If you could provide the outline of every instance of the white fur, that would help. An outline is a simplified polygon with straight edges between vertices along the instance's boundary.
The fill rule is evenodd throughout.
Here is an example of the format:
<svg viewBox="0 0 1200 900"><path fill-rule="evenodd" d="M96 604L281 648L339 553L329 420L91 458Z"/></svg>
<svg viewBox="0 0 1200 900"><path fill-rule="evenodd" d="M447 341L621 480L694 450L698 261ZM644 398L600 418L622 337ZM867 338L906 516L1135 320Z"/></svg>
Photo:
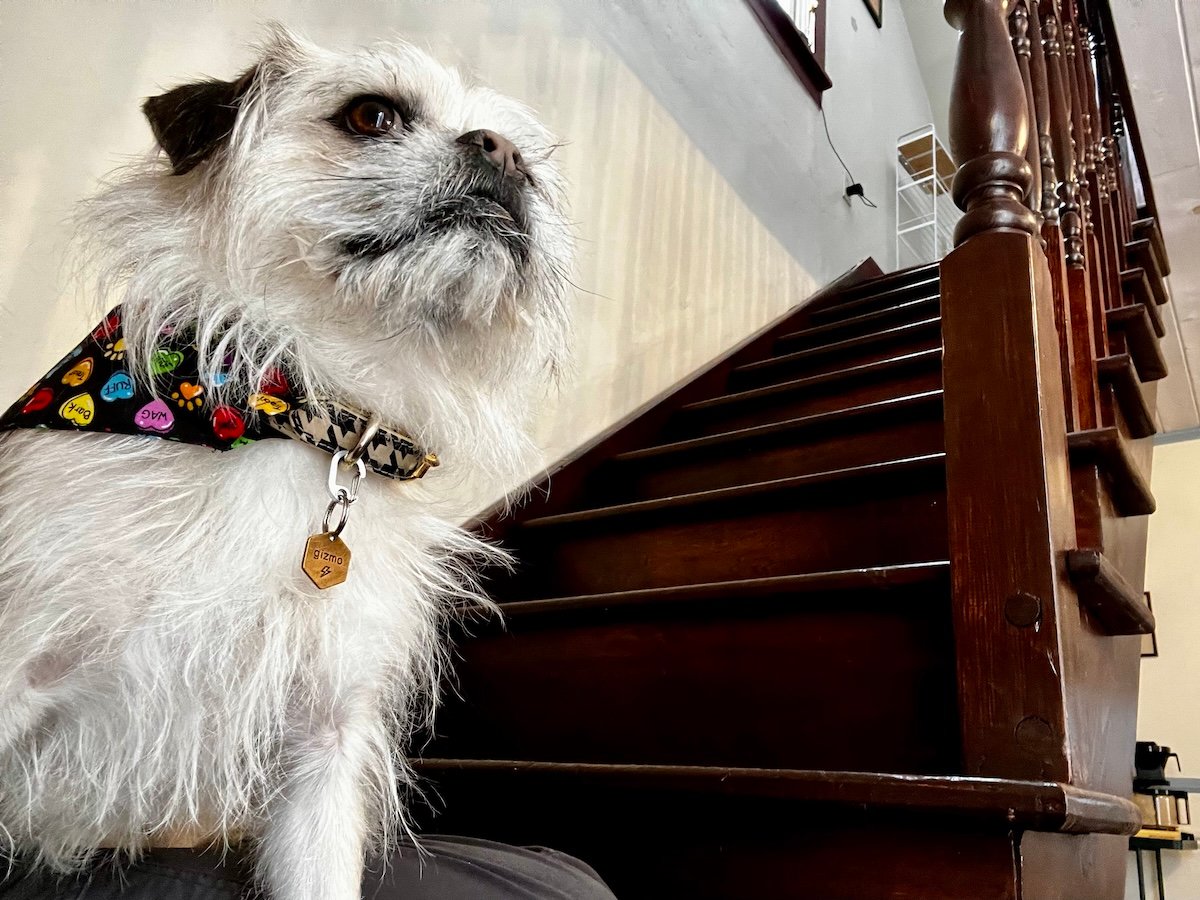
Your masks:
<svg viewBox="0 0 1200 900"><path fill-rule="evenodd" d="M277 28L261 51L258 73L227 146L190 173L177 176L157 157L122 174L85 212L82 229L93 264L104 268L98 293L124 301L132 371L141 378L162 327L195 324L207 359L234 355L234 376L221 391L243 398L272 366L283 362L300 377L300 389L374 411L439 454L444 464L418 484L368 477L344 535L353 555L348 582L322 593L298 568L306 536L319 529L330 457L297 441L269 440L224 453L145 437L20 431L0 435L0 823L18 853L67 870L106 845L132 854L166 832L183 828L258 839L259 873L274 900L351 900L358 897L365 848L405 822L402 788L411 781L401 752L433 710L444 655L439 629L454 600L481 600L473 572L501 555L454 525L469 511L450 501L475 489L501 491L527 462L530 445L523 428L531 400L564 359L567 340L566 273L572 260L562 183L550 159L552 139L523 106L462 79L406 44L331 54ZM378 259L346 258L340 243L366 230L402 233L486 174L466 164L456 136L478 127L503 133L522 150L530 171L526 231L509 242L473 225L418 237ZM402 95L421 107L421 120L395 141L356 141L326 121L350 98L361 94Z"/></svg>

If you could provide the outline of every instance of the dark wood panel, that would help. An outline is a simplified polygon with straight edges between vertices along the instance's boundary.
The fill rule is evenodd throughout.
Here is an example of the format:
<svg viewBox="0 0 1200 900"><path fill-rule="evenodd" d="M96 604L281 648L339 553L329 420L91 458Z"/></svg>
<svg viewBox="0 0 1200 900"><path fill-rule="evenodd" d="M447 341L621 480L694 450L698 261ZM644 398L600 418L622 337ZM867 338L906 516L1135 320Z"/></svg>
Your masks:
<svg viewBox="0 0 1200 900"><path fill-rule="evenodd" d="M440 714L432 755L527 759L945 773L959 768L953 656L947 587L944 582L913 590L782 593L765 598L741 597L733 585L726 597L642 609L628 605L580 610L568 615L511 618L506 632L483 634L462 641L457 694Z"/></svg>
<svg viewBox="0 0 1200 900"><path fill-rule="evenodd" d="M785 423L742 431L648 449L643 454L619 457L612 465L608 490L601 492L614 500L662 497L727 486L791 477L829 470L885 462L899 455L907 457L933 454L944 450L940 391L911 398L915 402L890 401L853 408L850 415L840 411L796 420L793 429Z"/></svg>
<svg viewBox="0 0 1200 900"><path fill-rule="evenodd" d="M523 529L512 536L518 567L515 579L495 585L502 599L527 599L565 593L590 593L908 562L945 558L944 477L939 457L924 463L892 469L882 467L871 477L852 484L839 480L806 484L804 479L793 479L795 489L770 487L725 501L717 491L713 502L651 508L643 512Z"/></svg>

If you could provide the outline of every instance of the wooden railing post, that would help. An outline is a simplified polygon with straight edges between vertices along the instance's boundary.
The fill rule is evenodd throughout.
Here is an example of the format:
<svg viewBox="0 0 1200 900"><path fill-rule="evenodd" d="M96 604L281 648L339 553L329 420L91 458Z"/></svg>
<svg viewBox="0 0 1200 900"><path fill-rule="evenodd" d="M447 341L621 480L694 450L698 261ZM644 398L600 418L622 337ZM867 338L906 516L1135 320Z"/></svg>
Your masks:
<svg viewBox="0 0 1200 900"><path fill-rule="evenodd" d="M958 169L953 195L965 214L956 233L956 249L941 262L948 517L963 756L967 774L1069 781L1068 723L1059 623L1064 615L1079 615L1060 563L1060 553L1075 542L1068 466L1062 380L1049 273L1040 245L1038 219L1022 202L1033 180L1025 153L1031 122L1028 96L1008 37L1009 0L949 0L945 18L962 32L951 98L950 139Z"/></svg>

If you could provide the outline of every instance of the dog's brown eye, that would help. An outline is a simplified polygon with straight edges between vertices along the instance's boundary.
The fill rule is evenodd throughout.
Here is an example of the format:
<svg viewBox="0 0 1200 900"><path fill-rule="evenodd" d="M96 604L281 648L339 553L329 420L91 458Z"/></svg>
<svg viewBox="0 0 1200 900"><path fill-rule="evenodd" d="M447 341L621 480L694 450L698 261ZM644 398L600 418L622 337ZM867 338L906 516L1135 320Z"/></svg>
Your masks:
<svg viewBox="0 0 1200 900"><path fill-rule="evenodd" d="M362 97L353 101L346 107L343 116L346 127L354 133L369 136L382 136L393 130L398 117L396 109L388 102L377 97Z"/></svg>

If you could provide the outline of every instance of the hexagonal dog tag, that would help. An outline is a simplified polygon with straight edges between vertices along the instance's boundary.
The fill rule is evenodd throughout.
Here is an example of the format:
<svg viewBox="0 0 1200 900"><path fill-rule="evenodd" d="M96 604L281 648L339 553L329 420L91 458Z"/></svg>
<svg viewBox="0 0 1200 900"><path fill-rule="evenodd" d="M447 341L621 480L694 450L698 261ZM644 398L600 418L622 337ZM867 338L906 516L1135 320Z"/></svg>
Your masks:
<svg viewBox="0 0 1200 900"><path fill-rule="evenodd" d="M302 568L305 573L318 588L323 590L342 583L346 580L351 557L351 551L340 538L324 532L310 536L307 540Z"/></svg>

